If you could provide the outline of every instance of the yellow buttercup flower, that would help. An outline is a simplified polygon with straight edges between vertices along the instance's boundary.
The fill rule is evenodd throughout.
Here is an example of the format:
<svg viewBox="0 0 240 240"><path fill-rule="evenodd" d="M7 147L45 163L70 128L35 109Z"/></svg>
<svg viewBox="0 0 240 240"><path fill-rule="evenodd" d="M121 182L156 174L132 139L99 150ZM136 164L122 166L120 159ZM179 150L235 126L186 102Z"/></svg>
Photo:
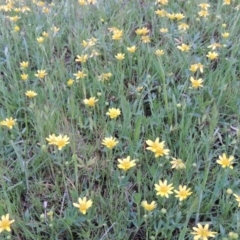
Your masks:
<svg viewBox="0 0 240 240"><path fill-rule="evenodd" d="M218 233L209 231L209 224L207 224L204 226L203 226L199 223L198 222L197 227L193 227L194 232L192 232L190 233L194 235L194 240L201 239L208 240L209 237L216 237L214 236Z"/></svg>
<svg viewBox="0 0 240 240"><path fill-rule="evenodd" d="M179 21L183 19L184 18L186 17L181 13L176 13L175 15L175 19L177 19Z"/></svg>
<svg viewBox="0 0 240 240"><path fill-rule="evenodd" d="M110 108L106 114L107 115L112 119L117 118L121 113L120 109L112 108Z"/></svg>
<svg viewBox="0 0 240 240"><path fill-rule="evenodd" d="M181 159L171 158L174 160L170 161L170 162L172 166L171 168L174 169L174 168L178 170L178 169L182 169L186 168L186 167L182 160Z"/></svg>
<svg viewBox="0 0 240 240"><path fill-rule="evenodd" d="M56 145L58 148L58 150L62 150L63 147L70 143L69 141L69 137L67 135L63 136L60 134L59 136L55 136L55 134L51 134L53 135L49 135L49 137L45 139L47 140L49 145Z"/></svg>
<svg viewBox="0 0 240 240"><path fill-rule="evenodd" d="M222 166L224 168L228 167L232 169L233 169L232 163L233 165L234 157L232 156L229 157L229 159L225 153L221 156L219 156L219 158L216 162Z"/></svg>
<svg viewBox="0 0 240 240"><path fill-rule="evenodd" d="M67 82L68 87L69 86L73 85L74 81L73 79L69 79Z"/></svg>
<svg viewBox="0 0 240 240"><path fill-rule="evenodd" d="M29 66L29 62L28 61L24 61L20 63L21 70L22 69L24 69L28 67Z"/></svg>
<svg viewBox="0 0 240 240"><path fill-rule="evenodd" d="M214 43L208 46L209 49L210 47L213 51L214 50L218 48L221 48L222 46L222 45L218 43Z"/></svg>
<svg viewBox="0 0 240 240"><path fill-rule="evenodd" d="M48 138L45 139L47 140L49 145L56 145L56 138L55 134L52 134L51 136L50 134Z"/></svg>
<svg viewBox="0 0 240 240"><path fill-rule="evenodd" d="M160 33L167 33L168 31L168 29L166 28L162 28L158 31L160 31Z"/></svg>
<svg viewBox="0 0 240 240"><path fill-rule="evenodd" d="M9 214L4 215L6 216L3 215L1 218L0 223L0 233L5 230L9 232L11 231L10 225L16 220L9 220Z"/></svg>
<svg viewBox="0 0 240 240"><path fill-rule="evenodd" d="M20 31L20 27L18 26L14 26L14 31L16 32Z"/></svg>
<svg viewBox="0 0 240 240"><path fill-rule="evenodd" d="M88 75L82 71L78 71L78 72L72 75L76 76L76 79L82 79L86 77Z"/></svg>
<svg viewBox="0 0 240 240"><path fill-rule="evenodd" d="M164 17L168 14L167 13L166 11L162 9L162 10L159 9L154 12L160 17Z"/></svg>
<svg viewBox="0 0 240 240"><path fill-rule="evenodd" d="M230 5L231 4L231 0L224 0L223 5Z"/></svg>
<svg viewBox="0 0 240 240"><path fill-rule="evenodd" d="M118 163L118 168L123 169L125 171L126 171L137 164L134 162L137 160L132 160L131 161L130 156L126 157L128 158L118 159L119 165Z"/></svg>
<svg viewBox="0 0 240 240"><path fill-rule="evenodd" d="M88 55L86 54L84 55L77 55L77 58L74 60L77 62L85 63L87 61L88 57Z"/></svg>
<svg viewBox="0 0 240 240"><path fill-rule="evenodd" d="M28 74L26 74L24 73L20 75L22 80L25 81L28 79Z"/></svg>
<svg viewBox="0 0 240 240"><path fill-rule="evenodd" d="M159 184L155 184L154 187L155 185L155 189L157 193L156 194L161 196L164 197L168 198L170 196L168 195L174 193L171 191L175 188L171 186L173 185L171 184L168 185L167 182L167 180L163 181L159 180Z"/></svg>
<svg viewBox="0 0 240 240"><path fill-rule="evenodd" d="M203 87L202 83L205 82L201 79L203 78L197 79L193 79L195 78L191 77L190 80L192 84L192 88L196 88Z"/></svg>
<svg viewBox="0 0 240 240"><path fill-rule="evenodd" d="M157 4L158 3L162 5L167 5L168 4L168 0L157 0Z"/></svg>
<svg viewBox="0 0 240 240"><path fill-rule="evenodd" d="M208 54L206 56L211 60L217 59L218 57L218 53L213 51L214 52L208 52Z"/></svg>
<svg viewBox="0 0 240 240"><path fill-rule="evenodd" d="M201 17L207 18L205 17L209 16L209 12L206 10L202 10L198 12L198 15Z"/></svg>
<svg viewBox="0 0 240 240"><path fill-rule="evenodd" d="M67 135L63 136L60 134L59 136L55 138L55 143L56 141L55 145L59 148L57 149L60 150L65 146L70 143L69 141L69 137L65 136Z"/></svg>
<svg viewBox="0 0 240 240"><path fill-rule="evenodd" d="M155 51L155 55L160 56L164 55L164 51L162 49L158 49Z"/></svg>
<svg viewBox="0 0 240 240"><path fill-rule="evenodd" d="M115 29L113 31L112 39L115 40L121 40L123 35L123 30Z"/></svg>
<svg viewBox="0 0 240 240"><path fill-rule="evenodd" d="M94 107L96 103L96 102L99 100L94 98L96 97L90 97L89 99L85 99L83 100L84 104L90 106L90 107Z"/></svg>
<svg viewBox="0 0 240 240"><path fill-rule="evenodd" d="M210 6L210 4L206 3L202 3L198 5L199 7L205 10L209 10L208 9Z"/></svg>
<svg viewBox="0 0 240 240"><path fill-rule="evenodd" d="M186 198L192 194L192 192L190 190L192 189L188 188L187 190L187 186L184 186L180 185L179 188L178 192L177 190L174 190L175 194L176 193L175 197L178 198L179 198L180 201L182 201L186 199Z"/></svg>
<svg viewBox="0 0 240 240"><path fill-rule="evenodd" d="M14 119L11 117L12 118L7 118L4 120L0 122L0 125L8 127L10 129L14 128L13 127L16 123L16 119Z"/></svg>
<svg viewBox="0 0 240 240"><path fill-rule="evenodd" d="M145 35L141 37L141 41L144 43L148 43L152 41L151 40L150 37L146 35L145 37Z"/></svg>
<svg viewBox="0 0 240 240"><path fill-rule="evenodd" d="M150 30L149 30L145 27L141 28L140 28L135 31L136 34L139 35L147 35L145 34L149 33Z"/></svg>
<svg viewBox="0 0 240 240"><path fill-rule="evenodd" d="M37 40L37 42L41 44L42 42L43 44L44 38L42 37L38 37Z"/></svg>
<svg viewBox="0 0 240 240"><path fill-rule="evenodd" d="M124 59L125 58L125 54L121 53L117 53L119 54L115 55L115 58L119 60L120 61Z"/></svg>
<svg viewBox="0 0 240 240"><path fill-rule="evenodd" d="M228 38L230 34L228 32L224 32L223 34L222 32L222 37L224 38Z"/></svg>
<svg viewBox="0 0 240 240"><path fill-rule="evenodd" d="M185 44L181 44L183 45L176 47L183 52L188 52L190 50L190 46Z"/></svg>
<svg viewBox="0 0 240 240"><path fill-rule="evenodd" d="M85 215L87 211L92 205L93 203L91 199L89 200L88 201L86 197L85 196L82 200L82 198L78 198L78 203L73 203L73 206L78 208L81 213Z"/></svg>
<svg viewBox="0 0 240 240"><path fill-rule="evenodd" d="M233 194L235 198L238 203L238 207L240 207L240 195L234 194Z"/></svg>
<svg viewBox="0 0 240 240"><path fill-rule="evenodd" d="M141 206L147 211L151 211L155 209L157 206L156 202L154 201L152 201L152 202L148 204L149 203L145 200L141 202Z"/></svg>
<svg viewBox="0 0 240 240"><path fill-rule="evenodd" d="M37 94L37 93L33 91L29 90L25 93L25 94L27 97L32 98L38 95Z"/></svg>
<svg viewBox="0 0 240 240"><path fill-rule="evenodd" d="M189 29L189 25L185 23L181 23L178 25L178 29L180 30L187 31L185 30Z"/></svg>
<svg viewBox="0 0 240 240"><path fill-rule="evenodd" d="M164 156L164 155L168 155L170 150L165 148L165 143L164 141L160 142L159 143L159 138L158 138L154 141L156 142L150 141L152 140L147 140L146 142L149 147L145 148L148 150L153 151L151 152L155 153L155 157Z"/></svg>
<svg viewBox="0 0 240 240"><path fill-rule="evenodd" d="M101 81L110 80L108 79L112 77L112 73L108 72L109 73L104 73L98 76L98 80Z"/></svg>
<svg viewBox="0 0 240 240"><path fill-rule="evenodd" d="M44 70L37 70L37 73L35 75L37 78L42 79L47 75L46 71Z"/></svg>
<svg viewBox="0 0 240 240"><path fill-rule="evenodd" d="M118 143L119 142L115 139L117 138L109 137L105 137L107 138L103 139L102 144L106 146L107 148L111 149L115 147Z"/></svg>
<svg viewBox="0 0 240 240"><path fill-rule="evenodd" d="M135 45L131 47L127 47L127 49L130 53L134 53L136 50L137 49Z"/></svg>

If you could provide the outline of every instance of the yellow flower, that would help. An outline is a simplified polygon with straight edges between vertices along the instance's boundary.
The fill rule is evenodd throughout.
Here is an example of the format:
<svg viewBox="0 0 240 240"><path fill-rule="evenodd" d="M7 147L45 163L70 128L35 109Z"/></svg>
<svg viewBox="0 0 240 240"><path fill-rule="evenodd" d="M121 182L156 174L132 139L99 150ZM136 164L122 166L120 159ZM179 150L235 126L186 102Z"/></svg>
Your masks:
<svg viewBox="0 0 240 240"><path fill-rule="evenodd" d="M112 73L108 72L109 73L104 73L98 76L98 80L101 81L109 80L110 77L112 77Z"/></svg>
<svg viewBox="0 0 240 240"><path fill-rule="evenodd" d="M69 86L73 85L74 81L73 79L69 79L67 82L68 87Z"/></svg>
<svg viewBox="0 0 240 240"><path fill-rule="evenodd" d="M207 17L209 14L207 10L202 10L198 12L198 15L201 17Z"/></svg>
<svg viewBox="0 0 240 240"><path fill-rule="evenodd" d="M48 138L45 139L47 140L49 145L56 145L56 138L55 134L52 134L51 136L50 134Z"/></svg>
<svg viewBox="0 0 240 240"><path fill-rule="evenodd" d="M211 6L210 5L206 3L202 3L198 5L199 7L205 10L209 10L207 9Z"/></svg>
<svg viewBox="0 0 240 240"><path fill-rule="evenodd" d="M197 68L199 69L202 74L203 72L204 65L203 65L200 63L196 63Z"/></svg>
<svg viewBox="0 0 240 240"><path fill-rule="evenodd" d="M173 193L172 190L173 189L175 188L171 186L173 185L171 184L169 184L168 186L167 181L166 179L163 183L160 179L159 181L159 184L155 184L154 187L155 185L155 189L157 192L156 194L161 196L164 197L168 198L170 196L168 195Z"/></svg>
<svg viewBox="0 0 240 240"><path fill-rule="evenodd" d="M112 149L114 147L118 144L118 140L117 142L116 138L110 137L105 137L107 138L103 139L102 144L106 146L107 148Z"/></svg>
<svg viewBox="0 0 240 240"><path fill-rule="evenodd" d="M208 52L208 54L206 56L211 60L217 59L218 55L218 53L213 51L214 52Z"/></svg>
<svg viewBox="0 0 240 240"><path fill-rule="evenodd" d="M29 66L29 62L27 60L26 62L24 61L20 63L20 68L23 69L27 68Z"/></svg>
<svg viewBox="0 0 240 240"><path fill-rule="evenodd" d="M11 231L10 225L16 220L9 220L9 214L4 215L6 216L3 215L1 218L0 223L0 233L5 230L9 232Z"/></svg>
<svg viewBox="0 0 240 240"><path fill-rule="evenodd" d="M37 78L42 79L47 75L46 71L44 70L37 70L37 73L35 75Z"/></svg>
<svg viewBox="0 0 240 240"><path fill-rule="evenodd" d="M160 49L158 49L155 51L155 55L160 56L164 55L164 51Z"/></svg>
<svg viewBox="0 0 240 240"><path fill-rule="evenodd" d="M145 35L141 37L141 39L143 43L147 43L151 42L150 37L149 36L145 36Z"/></svg>
<svg viewBox="0 0 240 240"><path fill-rule="evenodd" d="M37 42L41 44L42 42L43 44L44 38L42 37L38 37L37 40Z"/></svg>
<svg viewBox="0 0 240 240"><path fill-rule="evenodd" d="M123 35L123 30L115 29L113 32L112 39L115 40L121 40Z"/></svg>
<svg viewBox="0 0 240 240"><path fill-rule="evenodd" d="M50 11L50 9L46 7L43 7L42 10L43 13L48 14Z"/></svg>
<svg viewBox="0 0 240 240"><path fill-rule="evenodd" d="M135 31L136 34L139 35L147 35L145 34L149 33L150 30L149 30L145 27L141 28L140 28Z"/></svg>
<svg viewBox="0 0 240 240"><path fill-rule="evenodd" d="M44 31L42 34L43 37L48 37L50 35L48 33Z"/></svg>
<svg viewBox="0 0 240 240"><path fill-rule="evenodd" d="M190 46L185 44L181 44L183 45L176 47L183 52L188 52L190 50Z"/></svg>
<svg viewBox="0 0 240 240"><path fill-rule="evenodd" d="M232 166L234 158L235 157L231 156L228 158L225 153L221 156L219 156L219 158L216 162L222 166L224 168L228 167L232 169L233 169L233 166Z"/></svg>
<svg viewBox="0 0 240 240"><path fill-rule="evenodd" d="M231 4L231 0L224 0L223 5L230 5Z"/></svg>
<svg viewBox="0 0 240 240"><path fill-rule="evenodd" d="M191 234L195 235L194 238L194 240L202 239L204 240L208 240L209 237L216 237L214 236L218 233L209 231L209 224L207 224L204 226L203 226L199 223L196 225L199 227L193 227L194 232L191 232Z"/></svg>
<svg viewBox="0 0 240 240"><path fill-rule="evenodd" d="M240 195L234 194L232 195L234 195L236 200L238 203L238 207L240 207Z"/></svg>
<svg viewBox="0 0 240 240"><path fill-rule="evenodd" d="M58 150L60 150L65 146L70 143L69 141L69 137L65 136L67 135L63 136L60 134L59 136L55 137L55 144L58 148Z"/></svg>
<svg viewBox="0 0 240 240"><path fill-rule="evenodd" d="M107 115L112 119L117 118L121 113L120 109L112 108L110 108L106 114Z"/></svg>
<svg viewBox="0 0 240 240"><path fill-rule="evenodd" d="M91 199L87 201L87 199L85 196L82 200L82 198L78 198L78 203L73 203L73 206L78 208L81 213L85 215L87 210L91 207L93 203Z"/></svg>
<svg viewBox="0 0 240 240"><path fill-rule="evenodd" d="M20 27L18 26L14 26L14 31L16 32L20 31Z"/></svg>
<svg viewBox="0 0 240 240"><path fill-rule="evenodd" d="M22 80L25 81L28 79L28 74L26 74L24 73L20 75Z"/></svg>
<svg viewBox="0 0 240 240"><path fill-rule="evenodd" d="M178 25L178 29L181 30L187 31L185 30L189 29L189 25L185 23L182 23Z"/></svg>
<svg viewBox="0 0 240 240"><path fill-rule="evenodd" d="M158 31L160 31L160 33L167 33L168 31L168 29L166 28L162 28Z"/></svg>
<svg viewBox="0 0 240 240"><path fill-rule="evenodd" d="M79 4L82 5L87 5L87 2L84 0L78 0Z"/></svg>
<svg viewBox="0 0 240 240"><path fill-rule="evenodd" d="M186 17L181 13L176 13L175 15L175 19L177 19L179 21L183 19L184 18Z"/></svg>
<svg viewBox="0 0 240 240"><path fill-rule="evenodd" d="M146 142L149 147L146 148L146 149L151 151L155 153L155 157L161 156L168 155L170 150L165 148L164 147L164 143L166 142L162 141L160 144L159 139L158 137L155 141L156 142L150 141L152 140L147 140Z"/></svg>
<svg viewBox="0 0 240 240"><path fill-rule="evenodd" d="M190 80L192 84L192 88L196 88L203 87L202 83L205 82L201 79L203 78L197 79L193 79L195 78L191 77Z"/></svg>
<svg viewBox="0 0 240 240"><path fill-rule="evenodd" d="M10 129L14 128L13 127L16 123L16 119L14 119L11 117L12 118L7 118L3 121L0 122L0 125L8 127Z"/></svg>
<svg viewBox="0 0 240 240"><path fill-rule="evenodd" d="M176 14L172 13L173 14L167 13L166 17L167 15L167 18L171 19L169 20L174 20L175 19L175 15Z"/></svg>
<svg viewBox="0 0 240 240"><path fill-rule="evenodd" d="M214 50L218 48L221 48L222 46L222 45L218 43L214 43L208 46L209 49L210 47L213 51Z"/></svg>
<svg viewBox="0 0 240 240"><path fill-rule="evenodd" d="M168 13L164 10L162 10L164 9L160 10L159 9L154 12L160 17L165 17L167 14Z"/></svg>
<svg viewBox="0 0 240 240"><path fill-rule="evenodd" d="M59 28L55 26L54 26L50 29L56 34L58 31L59 33L60 28Z"/></svg>
<svg viewBox="0 0 240 240"><path fill-rule="evenodd" d="M189 70L194 73L196 72L198 68L197 64L193 64L191 65Z"/></svg>
<svg viewBox="0 0 240 240"><path fill-rule="evenodd" d="M87 74L82 71L79 71L75 74L72 75L76 76L76 79L81 79L87 76Z"/></svg>
<svg viewBox="0 0 240 240"><path fill-rule="evenodd" d="M115 54L115 58L119 60L120 61L124 59L125 58L125 54L119 53L116 55Z"/></svg>
<svg viewBox="0 0 240 240"><path fill-rule="evenodd" d="M152 201L149 205L148 202L145 200L141 202L141 206L147 211L151 211L155 209L157 206L156 202L154 201Z"/></svg>
<svg viewBox="0 0 240 240"><path fill-rule="evenodd" d="M223 34L222 32L222 37L224 38L228 38L230 34L228 32L224 32Z"/></svg>
<svg viewBox="0 0 240 240"><path fill-rule="evenodd" d="M87 61L88 57L88 55L86 54L84 55L77 55L77 58L74 60L77 62L85 63Z"/></svg>
<svg viewBox="0 0 240 240"><path fill-rule="evenodd" d="M36 96L38 94L36 92L29 90L24 94L28 97L31 98L32 98Z"/></svg>
<svg viewBox="0 0 240 240"><path fill-rule="evenodd" d="M131 160L129 155L127 158L122 159L118 159L119 165L118 163L118 168L123 169L125 171L126 171L132 167L136 165L135 162L137 160Z"/></svg>
<svg viewBox="0 0 240 240"><path fill-rule="evenodd" d="M96 97L90 97L89 99L85 99L83 100L84 104L90 106L90 107L94 107L96 103L96 102L99 100L94 98Z"/></svg>
<svg viewBox="0 0 240 240"><path fill-rule="evenodd" d="M184 186L180 185L179 187L179 191L175 190L173 191L177 194L175 196L177 199L178 197L180 201L184 200L185 199L193 193L189 191L192 189L188 188L187 190L187 186Z"/></svg>
<svg viewBox="0 0 240 240"><path fill-rule="evenodd" d="M17 16L9 17L9 18L11 21L16 22L21 18L22 17L20 17L16 15Z"/></svg>
<svg viewBox="0 0 240 240"><path fill-rule="evenodd" d="M135 45L131 47L127 47L127 49L130 53L134 53L136 50L137 49Z"/></svg>
<svg viewBox="0 0 240 240"><path fill-rule="evenodd" d="M171 168L174 169L174 168L177 169L182 169L186 168L186 167L182 160L181 159L171 158L174 160L170 161L170 162L172 166Z"/></svg>

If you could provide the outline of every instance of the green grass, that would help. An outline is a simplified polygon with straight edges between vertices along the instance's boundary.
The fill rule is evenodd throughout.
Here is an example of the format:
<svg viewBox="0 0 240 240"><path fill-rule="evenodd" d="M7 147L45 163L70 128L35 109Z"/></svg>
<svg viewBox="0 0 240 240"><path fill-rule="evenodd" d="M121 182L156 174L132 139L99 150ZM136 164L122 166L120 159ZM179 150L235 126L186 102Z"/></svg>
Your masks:
<svg viewBox="0 0 240 240"><path fill-rule="evenodd" d="M133 1L99 0L96 5L81 6L76 0L53 1L54 5L38 6L33 0L15 1L11 11L4 11L5 7L0 8L0 122L11 117L17 120L12 129L0 125L0 217L9 213L15 221L11 226L11 232L0 232L0 239L63 239L105 240L119 239L140 240L193 239L192 229L197 223L210 224L210 230L218 233L215 239L230 239L229 232L240 233L240 211L235 196L226 193L226 189L232 189L233 193L240 195L239 180L240 107L239 40L240 15L238 1L232 1L231 5L223 5L223 1L211 1L207 19L198 16L200 1L171 1L163 7L151 0ZM193 194L180 203L173 193L168 199L157 195L153 185L165 179L177 189L180 184L189 186ZM154 141L158 136L170 151L169 156L155 158L153 153L145 148L147 139ZM60 151L47 143L48 134L67 135L71 142ZM72 205L85 196L94 202L85 215ZM223 153L234 156L233 169L223 168L216 162ZM162 9L170 13L183 13L186 17L180 21L157 16L155 10ZM136 166L125 172L117 167L119 158L136 159ZM111 151L102 145L102 139L111 136L116 137L120 143ZM219 54L218 59L211 61L205 56L211 49L207 47L215 42L223 46L215 50ZM135 31L143 26L149 29L150 43L143 43ZM183 159L187 169L178 170L171 169L171 157ZM142 200L156 201L158 208L146 213L141 204ZM77 55L90 54L94 48L99 54L80 64L75 61ZM111 40L112 33L108 29L115 27L123 31L122 41ZM191 89L190 77L204 79L203 88ZM111 107L121 109L121 115L116 119L111 119L105 114ZM189 69L194 62L204 64L204 72L192 73ZM95 96L98 100L94 109L83 104L83 100ZM82 41L97 38L95 46L84 48ZM191 46L190 52L182 52L177 48L182 42ZM98 76L110 72L113 76L107 81L98 81ZM46 70L47 76L41 80L35 77L37 70ZM72 75L83 69L87 77L78 80ZM187 31L178 31L178 24L183 22L190 26ZM31 99L24 95L27 90L34 90L38 95ZM41 45L37 41L44 30L49 34ZM29 67L23 71L20 67L21 61L29 61ZM118 53L124 53L126 58L119 62L114 56ZM28 6L31 11L17 12L13 9ZM138 48L135 53L128 52L126 48L134 45ZM29 75L28 81L22 81L20 75L24 72ZM154 55L157 49L165 50L163 56ZM9 18L17 15L21 18L16 23ZM66 84L70 78L75 79L72 87ZM159 28L167 28L169 33L160 33ZM221 34L226 31L231 35L224 39ZM49 9L50 13L42 13L44 7ZM51 29L55 26L60 29L57 33ZM13 31L16 25L20 27L20 31ZM53 210L53 218L46 214ZM6 6L6 2L2 1L1 6Z"/></svg>

